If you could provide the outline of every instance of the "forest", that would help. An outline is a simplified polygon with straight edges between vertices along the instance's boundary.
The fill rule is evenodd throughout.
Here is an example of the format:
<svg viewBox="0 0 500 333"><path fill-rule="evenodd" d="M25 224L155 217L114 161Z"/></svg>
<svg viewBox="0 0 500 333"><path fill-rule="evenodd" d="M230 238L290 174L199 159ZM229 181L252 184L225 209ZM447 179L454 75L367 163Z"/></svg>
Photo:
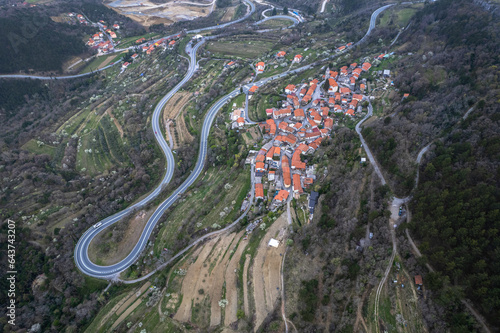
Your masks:
<svg viewBox="0 0 500 333"><path fill-rule="evenodd" d="M8 17L0 17L0 30L3 32L0 35L0 42L3 46L0 50L0 73L14 73L22 70L47 71L60 72L63 63L73 56L86 52L87 48L83 42L83 32L80 27L53 22L48 16L44 16L32 10L18 11Z"/></svg>
<svg viewBox="0 0 500 333"><path fill-rule="evenodd" d="M498 112L500 43L498 17L471 2L442 0L426 6L413 19L409 31L401 35L397 50L403 57L389 66L395 72L394 83L400 92L389 101L390 106L380 121L371 123L363 132L396 193L402 196L412 193L416 171L414 161L421 148L430 143L431 147L420 168L420 180L410 207L413 217L409 227L420 243L420 248L431 266L440 270L435 274L429 274L430 288L435 292L437 300L444 306L448 322L455 331L469 331L471 326L463 318L457 302L464 295L471 300L493 325L500 325L500 245L498 235L499 225L500 128ZM410 93L409 99L401 99L402 93ZM467 110L472 113L464 120Z"/></svg>
<svg viewBox="0 0 500 333"><path fill-rule="evenodd" d="M480 109L458 128L452 131L444 141L437 143L431 158L421 168L421 178L412 205L413 216L410 228L421 241L420 248L433 267L439 268L442 275L438 276L435 287L438 293L444 278L462 291L480 307L481 311L495 325L500 325L500 190L500 115L496 106L489 104Z"/></svg>
<svg viewBox="0 0 500 333"><path fill-rule="evenodd" d="M78 24L56 23L51 17L71 12L82 13L94 22L102 20L111 24L120 23L120 34L124 37L139 35L146 33L144 27L127 17L121 15L103 5L100 1L92 0L83 1L59 1L31 8L24 8L8 7L0 11L0 41L4 47L0 49L0 73L35 72L61 73L63 64L73 56L90 56L91 52L84 43L85 37L96 32L94 27Z"/></svg>

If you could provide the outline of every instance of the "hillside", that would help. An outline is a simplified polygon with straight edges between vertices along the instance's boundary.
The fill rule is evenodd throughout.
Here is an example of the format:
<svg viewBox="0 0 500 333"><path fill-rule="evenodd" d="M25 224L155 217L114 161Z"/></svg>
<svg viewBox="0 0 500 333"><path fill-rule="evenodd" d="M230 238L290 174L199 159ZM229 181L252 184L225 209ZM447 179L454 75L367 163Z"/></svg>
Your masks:
<svg viewBox="0 0 500 333"><path fill-rule="evenodd" d="M120 47L137 46L96 58L73 69L90 75L64 80L0 79L0 243L10 243L8 219L16 222L16 326L0 319L1 332L219 332L223 333L324 332L381 332L396 333L496 331L500 324L500 192L500 131L499 100L500 24L484 3L461 0L386 4L364 0L330 0L321 14L322 0L274 0L273 5L301 10L305 21L296 24L272 19L258 25L269 5L257 4L255 12L238 23L209 31L185 31L235 20L246 14L246 6L238 1L218 0L215 12L196 20L144 27L95 0L58 2L2 7L0 22L7 49L0 55L5 71L59 72L70 57L91 55L83 43L94 30L70 19L58 24L69 11L82 12L91 20L118 24ZM9 42L10 35L23 33L33 24L38 30L17 44ZM8 280L1 279L1 306L8 306ZM4 246L0 252L0 268L7 272L10 255ZM416 160L423 147L428 147L419 165ZM378 8L384 9L375 20L371 14ZM89 71L113 63L105 71ZM149 46L138 46L145 37Z"/></svg>
<svg viewBox="0 0 500 333"><path fill-rule="evenodd" d="M23 9L10 14L6 17L0 17L0 28L2 32L0 36L0 42L5 46L1 48L0 55L0 73L14 73L21 70L26 71L31 70L49 72L61 72L63 63L73 56L81 54L87 51L87 47L83 44L83 32L80 27L72 26L54 22L49 17L34 10Z"/></svg>
<svg viewBox="0 0 500 333"><path fill-rule="evenodd" d="M439 1L416 14L409 29L402 34L393 49L399 54L408 54L399 61L383 62L381 67L390 69L395 74L394 85L400 91L377 104L381 111L379 120L371 123L363 132L371 147L377 154L378 161L384 168L392 186L403 196L413 190L416 169L413 162L419 149L434 141L420 168L420 180L410 207L414 216L409 227L420 243L420 248L431 265L439 270L438 274L428 276L433 281L429 287L435 291L439 300L447 309L448 320L458 329L472 329L457 312L457 301L463 293L472 300L494 325L499 325L498 270L498 235L498 159L499 125L497 99L498 94L499 26L495 18L481 7L465 1ZM449 283L452 289L442 290ZM409 97L403 99L403 93L408 93Z"/></svg>

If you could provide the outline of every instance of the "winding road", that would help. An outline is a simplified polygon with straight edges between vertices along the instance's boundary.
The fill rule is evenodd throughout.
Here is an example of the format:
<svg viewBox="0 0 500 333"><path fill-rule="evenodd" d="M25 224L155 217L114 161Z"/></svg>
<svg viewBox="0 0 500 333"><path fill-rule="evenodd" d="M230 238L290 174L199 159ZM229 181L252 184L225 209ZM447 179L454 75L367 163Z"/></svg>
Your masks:
<svg viewBox="0 0 500 333"><path fill-rule="evenodd" d="M236 88L231 92L218 100L208 111L204 121L200 138L200 145L197 162L187 179L165 200L159 205L148 221L136 245L126 258L116 264L108 266L102 266L92 263L88 256L88 248L93 238L102 231L128 215L141 208L159 195L165 185L169 183L173 175L175 162L171 149L162 134L159 119L162 111L168 101L185 83L189 81L197 69L196 53L198 49L208 38L204 38L191 49L190 42L186 47L186 52L190 55L188 71L183 80L162 98L155 108L152 119L152 128L155 133L155 137L165 156L167 165L164 177L158 186L148 195L143 199L122 211L104 219L99 226L89 228L79 240L75 248L74 257L76 265L80 271L87 275L99 278L118 280L119 273L129 267L135 262L146 246L149 238L161 216L197 178L203 169L207 151L207 141L210 129L217 113L223 106L240 93L240 87ZM207 30L220 29L242 21L247 18L255 12L255 5L248 0L244 0L249 10L245 16L234 21L215 26L187 31L187 33L196 33ZM309 69L319 62L308 65L263 79L252 84L259 87L277 79ZM75 75L58 77L49 77L29 75L0 75L0 78L28 78L45 80L79 78L93 73ZM205 235L177 254L172 260L182 254L194 245L213 234L227 230L233 226L246 215L247 210L243 215L229 226L221 230ZM391 5L377 9L372 15L369 29L363 39L369 34L375 25L375 21L378 14ZM147 278L154 272L134 281L128 281L132 283ZM103 70L117 64L116 63L100 69ZM247 91L251 87L247 85L243 89Z"/></svg>
<svg viewBox="0 0 500 333"><path fill-rule="evenodd" d="M75 262L80 271L90 276L107 279L118 279L119 273L132 265L137 259L146 246L149 238L158 221L163 214L188 187L192 185L203 169L207 151L207 140L211 126L219 110L233 98L241 93L239 86L228 94L219 99L208 111L204 121L200 138L200 145L198 157L195 167L186 180L164 201L158 207L148 221L137 244L126 258L116 264L108 266L100 266L91 262L88 256L88 248L92 240L98 233L144 205L159 195L164 185L168 184L172 177L175 161L171 151L161 132L159 121L161 112L167 102L186 82L190 80L197 68L196 55L197 50L207 39L203 39L191 49L186 49L190 57L190 64L188 72L182 81L159 102L154 111L152 124L156 139L167 159L167 169L164 177L158 187L144 199L128 208L114 215L103 220L101 226L97 228L92 227L84 233L78 242L75 251ZM277 79L309 69L314 65L311 64L263 79L252 84L259 87ZM246 17L256 9L249 1L250 10ZM243 89L247 91L251 87L247 85ZM372 16L372 22L378 16ZM228 24L215 27L222 28ZM378 9L378 14L383 10ZM203 31L200 29L192 32ZM187 48L191 47L188 42ZM194 245L199 240L189 246ZM236 220L231 226L237 222Z"/></svg>
<svg viewBox="0 0 500 333"><path fill-rule="evenodd" d="M266 17L263 19L259 21L254 23L253 25L258 25L266 21L274 19L285 19L290 20L294 23L293 24L285 28L290 28L298 24L299 22L300 21L296 18L291 16L285 15L274 15L276 16L272 16Z"/></svg>
<svg viewBox="0 0 500 333"><path fill-rule="evenodd" d="M93 74L107 69L120 63L123 60L120 60L112 64L106 66L100 69L86 73L78 74L74 75L60 76L44 76L36 75L14 74L0 74L0 78L19 79L23 79L30 78L28 79L48 80L69 79L73 79L88 76ZM244 16L239 19L233 21L218 25L199 29L190 30L186 31L187 34L192 33L198 33L202 31L225 28L230 25L238 23L246 19L250 16L255 12L255 5L251 1L247 0L243 0L248 8L247 12ZM139 45L121 49L115 49L112 53L116 53L125 51L143 45L157 41L161 38ZM176 33L163 38L170 38L181 33Z"/></svg>

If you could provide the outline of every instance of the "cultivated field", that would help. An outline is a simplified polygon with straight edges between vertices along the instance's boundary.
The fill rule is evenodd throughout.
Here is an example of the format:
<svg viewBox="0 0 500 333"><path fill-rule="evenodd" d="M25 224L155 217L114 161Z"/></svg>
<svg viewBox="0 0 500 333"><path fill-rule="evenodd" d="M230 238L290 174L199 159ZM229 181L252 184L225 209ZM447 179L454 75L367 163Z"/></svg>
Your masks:
<svg viewBox="0 0 500 333"><path fill-rule="evenodd" d="M216 41L212 41L207 44L207 48L210 52L223 55L236 56L249 59L261 56L266 53L270 51L273 47L273 43L269 42L256 40L230 41L222 41L218 40Z"/></svg>

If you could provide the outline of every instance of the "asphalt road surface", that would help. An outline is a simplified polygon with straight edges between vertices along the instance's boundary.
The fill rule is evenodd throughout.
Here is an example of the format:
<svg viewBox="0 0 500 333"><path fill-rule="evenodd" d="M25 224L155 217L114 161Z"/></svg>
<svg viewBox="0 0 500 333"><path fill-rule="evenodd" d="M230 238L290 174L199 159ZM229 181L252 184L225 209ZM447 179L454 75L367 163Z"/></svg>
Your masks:
<svg viewBox="0 0 500 333"><path fill-rule="evenodd" d="M144 199L120 212L101 221L98 228L90 227L83 235L78 242L74 254L75 262L80 271L90 276L108 279L116 279L118 274L133 264L137 259L146 246L149 238L158 221L163 214L188 187L192 185L203 169L207 151L207 140L211 126L219 110L233 98L240 93L240 89L236 88L231 92L218 100L208 111L204 121L200 138L200 145L197 162L187 179L164 201L158 207L148 221L137 244L128 256L117 264L106 266L100 266L91 262L88 256L88 248L93 238L100 232L111 225L119 221L125 216L140 208L159 195L164 185L168 184L172 178L175 161L171 151L161 132L159 121L162 110L167 102L186 82L190 80L197 68L196 51L206 40L202 39L191 49L188 43L186 50L190 55L190 66L184 79L159 102L154 111L152 124L156 139L167 159L167 166L165 175L158 187ZM310 64L302 67L266 78L252 84L261 86L274 80L309 69L314 65ZM256 9L251 2L251 13ZM248 90L251 86L245 86L244 89ZM221 28L226 25L222 25L215 28ZM377 18L372 16L372 20ZM378 9L379 13L383 10Z"/></svg>

